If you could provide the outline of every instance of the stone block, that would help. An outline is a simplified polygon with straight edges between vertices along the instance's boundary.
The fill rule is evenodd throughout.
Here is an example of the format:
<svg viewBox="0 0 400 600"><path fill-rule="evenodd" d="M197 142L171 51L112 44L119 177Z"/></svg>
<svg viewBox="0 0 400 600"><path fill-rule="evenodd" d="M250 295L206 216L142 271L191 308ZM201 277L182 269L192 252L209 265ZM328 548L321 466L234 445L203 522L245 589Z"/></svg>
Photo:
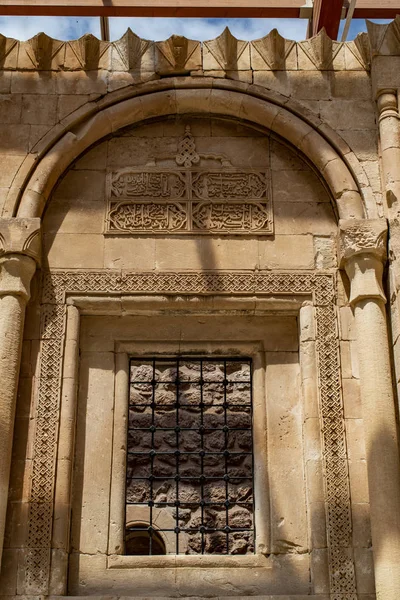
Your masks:
<svg viewBox="0 0 400 600"><path fill-rule="evenodd" d="M16 549L12 549L4 548L2 555L2 566L0 576L0 589L5 596L12 596L17 594L17 579L18 567L20 551Z"/></svg>
<svg viewBox="0 0 400 600"><path fill-rule="evenodd" d="M352 502L355 503L369 503L368 485L367 476L367 468L366 460L349 460L349 467L350 487Z"/></svg>
<svg viewBox="0 0 400 600"><path fill-rule="evenodd" d="M0 144L1 152L10 156L15 155L21 155L28 152L29 148L29 144L30 126L23 124L2 124L0 130Z"/></svg>
<svg viewBox="0 0 400 600"><path fill-rule="evenodd" d="M321 438L321 433L320 418L309 418L305 420L303 429L304 435L304 457L305 461L316 461L322 459Z"/></svg>
<svg viewBox="0 0 400 600"><path fill-rule="evenodd" d="M36 150L36 152L38 151L37 147L40 143L45 138L46 134L48 134L50 127L49 125L30 125L29 144L29 151L31 152Z"/></svg>
<svg viewBox="0 0 400 600"><path fill-rule="evenodd" d="M84 463L84 477L81 491L80 506L76 504L73 519L73 546L83 553L92 554L103 554L107 553L109 500L111 469L111 459L113 424L114 381L114 354L110 352L86 352L81 354L80 375L80 385L77 420L80 424L77 431L77 451L79 451L79 462L76 469L80 473Z"/></svg>
<svg viewBox="0 0 400 600"><path fill-rule="evenodd" d="M291 84L289 76L286 71L264 71L254 71L253 76L253 80L254 84L273 90L285 96L289 96L291 92Z"/></svg>
<svg viewBox="0 0 400 600"><path fill-rule="evenodd" d="M156 262L156 245L157 241L151 237L140 237L122 236L116 237L110 236L106 236L104 240L104 268L108 268L131 269L137 271L150 271L154 270Z"/></svg>
<svg viewBox="0 0 400 600"><path fill-rule="evenodd" d="M377 131L370 129L345 129L337 131L347 143L360 161L375 161L378 165L378 154L377 145L378 141L377 136Z"/></svg>
<svg viewBox="0 0 400 600"><path fill-rule="evenodd" d="M375 110L373 101L360 100L359 101L338 99L330 101L320 101L320 111L321 119L331 126L332 128L340 130L350 129L375 129Z"/></svg>
<svg viewBox="0 0 400 600"><path fill-rule="evenodd" d="M46 97L33 94L23 95L21 122L29 124L52 125L56 123L58 97L55 95L46 95Z"/></svg>
<svg viewBox="0 0 400 600"><path fill-rule="evenodd" d="M362 419L347 419L346 424L347 444L349 460L356 461L365 460L366 456L364 436L364 428Z"/></svg>
<svg viewBox="0 0 400 600"><path fill-rule="evenodd" d="M44 245L45 261L50 268L103 268L103 263L104 244L102 235L88 234L49 234L44 234Z"/></svg>
<svg viewBox="0 0 400 600"><path fill-rule="evenodd" d="M314 502L309 504L308 508L309 514L309 526L310 530L309 534L310 546L310 550L321 548L322 549L327 547L326 521L325 504L324 502Z"/></svg>
<svg viewBox="0 0 400 600"><path fill-rule="evenodd" d="M79 200L82 202L91 201L97 201L100 203L104 203L106 187L106 176L105 172L100 172L96 170L90 170L86 168L85 170L72 170L68 171L65 177L61 180L54 193L55 198L72 201Z"/></svg>
<svg viewBox="0 0 400 600"><path fill-rule="evenodd" d="M3 94L9 94L11 90L11 81L12 73L9 71L1 71L0 74L0 93Z"/></svg>
<svg viewBox="0 0 400 600"><path fill-rule="evenodd" d="M362 418L362 409L360 393L360 386L359 379L342 379L343 396L344 410L344 414L346 419L350 419L354 418L358 419Z"/></svg>
<svg viewBox="0 0 400 600"><path fill-rule="evenodd" d="M75 171L81 170L96 171L105 171L107 165L108 141L100 143L98 146L93 147L76 162L74 166Z"/></svg>
<svg viewBox="0 0 400 600"><path fill-rule="evenodd" d="M71 94L67 95L59 95L58 97L57 116L57 120L60 121L83 105L88 102L90 98L90 94L82 94L78 95Z"/></svg>
<svg viewBox="0 0 400 600"><path fill-rule="evenodd" d="M56 74L48 71L43 71L21 72L16 71L12 73L11 88L11 93L30 94L36 94L47 95L56 93Z"/></svg>
<svg viewBox="0 0 400 600"><path fill-rule="evenodd" d="M155 242L156 246L156 270L177 270L186 269L190 270L207 269L255 269L258 264L258 240L253 238L241 239L204 237L189 238L169 238L157 237Z"/></svg>
<svg viewBox="0 0 400 600"><path fill-rule="evenodd" d="M293 98L301 100L327 100L331 98L330 79L330 72L326 71L310 71L306 72L302 71L297 71L289 73L290 88L291 94Z"/></svg>
<svg viewBox="0 0 400 600"><path fill-rule="evenodd" d="M46 233L91 234L102 234L104 228L105 208L104 204L97 199L93 200L83 198L67 199L60 197L56 194L51 200L46 211L43 221L43 228Z"/></svg>
<svg viewBox="0 0 400 600"><path fill-rule="evenodd" d="M311 553L311 577L313 592L318 595L320 594L329 593L330 589L329 576L329 567L328 550L323 548L319 549L313 549Z"/></svg>
<svg viewBox="0 0 400 600"><path fill-rule="evenodd" d="M358 100L363 99L368 100L372 100L372 91L370 75L367 72L359 71L352 72L347 70L342 72L331 72L331 84L332 96L335 98L343 98L348 100L352 98L352 97Z"/></svg>
<svg viewBox="0 0 400 600"><path fill-rule="evenodd" d="M272 171L272 184L274 204L282 202L305 202L309 203L314 202L318 203L325 202L331 202L327 192L315 175L310 171L303 171L281 170L276 172Z"/></svg>
<svg viewBox="0 0 400 600"><path fill-rule="evenodd" d="M25 154L17 155L11 155L7 153L3 154L1 152L0 157L0 164L3 166L0 170L0 187L8 188L12 183L15 176L25 157Z"/></svg>
<svg viewBox="0 0 400 600"><path fill-rule="evenodd" d="M357 585L357 589L360 594L369 593L375 593L374 567L373 562L373 553L372 548L354 548L354 554L356 577Z"/></svg>
<svg viewBox="0 0 400 600"><path fill-rule="evenodd" d="M352 514L353 536L353 546L357 548L370 548L372 545L370 521L370 506L366 503L356 503L352 502Z"/></svg>
<svg viewBox="0 0 400 600"><path fill-rule="evenodd" d="M315 267L318 269L331 269L337 267L336 252L336 246L337 246L335 238L331 237L314 236Z"/></svg>
<svg viewBox="0 0 400 600"><path fill-rule="evenodd" d="M276 236L274 240L268 239L263 240L259 242L260 264L260 268L275 269L312 269L314 266L313 240L311 235L294 236L282 235Z"/></svg>
<svg viewBox="0 0 400 600"><path fill-rule="evenodd" d="M107 91L108 71L76 71L74 72L58 72L55 77L56 93L63 95L70 95L105 94Z"/></svg>
<svg viewBox="0 0 400 600"><path fill-rule="evenodd" d="M4 123L8 124L19 123L21 120L22 100L22 96L19 94L0 94L0 123Z"/></svg>
<svg viewBox="0 0 400 600"><path fill-rule="evenodd" d="M347 306L348 307L341 307L339 310L339 318L340 332L340 336L342 340L356 340L355 324L353 311L351 307Z"/></svg>
<svg viewBox="0 0 400 600"><path fill-rule="evenodd" d="M287 171L291 170L296 171L310 171L310 170L306 162L302 159L301 155L295 152L286 146L273 139L271 141L271 169L274 171Z"/></svg>

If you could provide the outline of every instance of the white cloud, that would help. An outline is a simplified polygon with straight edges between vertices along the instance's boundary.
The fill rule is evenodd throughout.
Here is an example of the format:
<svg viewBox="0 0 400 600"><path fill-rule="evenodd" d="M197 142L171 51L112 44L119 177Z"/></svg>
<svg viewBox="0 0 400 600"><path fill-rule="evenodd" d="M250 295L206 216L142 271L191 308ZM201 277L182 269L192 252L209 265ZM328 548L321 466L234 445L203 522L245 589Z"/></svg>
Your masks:
<svg viewBox="0 0 400 600"><path fill-rule="evenodd" d="M288 39L300 41L306 38L307 21L303 19L213 19L169 18L110 18L110 32L112 40L119 39L129 27L138 35L145 39L158 40L163 40L168 38L173 34L183 35L191 39L196 39L202 41L216 38L227 25L238 39L251 40L265 36L272 28L277 28L280 34ZM100 25L99 18L57 17L0 17L0 33L6 36L21 40L27 40L42 31L57 39L66 40L76 39L88 32L100 37ZM351 25L348 40L352 39L361 31L366 31L366 25L364 20L354 19ZM339 38L344 25L342 20ZM387 21L375 21L383 23Z"/></svg>
<svg viewBox="0 0 400 600"><path fill-rule="evenodd" d="M239 39L250 40L265 36L271 29L277 28L281 35L290 39L300 40L305 38L307 25L306 20L294 19L200 19L166 18L111 18L110 23L111 39L117 39L121 37L129 26L140 37L153 40L163 40L168 38L173 34L184 35L189 38L202 41L212 39L219 35L227 25L233 34Z"/></svg>
<svg viewBox="0 0 400 600"><path fill-rule="evenodd" d="M65 40L77 39L86 33L91 33L100 37L100 24L98 18L45 17L0 17L0 33L6 36L20 40L26 40L31 38L40 32L44 32L48 35L56 39Z"/></svg>

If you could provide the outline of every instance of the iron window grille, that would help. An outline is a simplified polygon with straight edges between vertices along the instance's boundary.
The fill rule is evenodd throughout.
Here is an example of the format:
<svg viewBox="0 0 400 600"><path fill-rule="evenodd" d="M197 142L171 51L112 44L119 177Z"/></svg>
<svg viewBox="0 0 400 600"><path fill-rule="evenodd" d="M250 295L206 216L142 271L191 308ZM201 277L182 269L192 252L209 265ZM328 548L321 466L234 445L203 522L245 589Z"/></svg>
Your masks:
<svg viewBox="0 0 400 600"><path fill-rule="evenodd" d="M252 359L240 357L217 358L185 357L140 359L132 358L130 362L129 416L127 449L126 508L133 514L131 507L140 507L140 518L126 525L126 538L131 538L133 530L148 535L148 554L155 554L155 540L164 535L174 542L167 552L179 554L248 554L254 552L253 444L252 431ZM165 519L157 520L161 509L170 524L165 527ZM140 551L130 553L143 554L143 544Z"/></svg>

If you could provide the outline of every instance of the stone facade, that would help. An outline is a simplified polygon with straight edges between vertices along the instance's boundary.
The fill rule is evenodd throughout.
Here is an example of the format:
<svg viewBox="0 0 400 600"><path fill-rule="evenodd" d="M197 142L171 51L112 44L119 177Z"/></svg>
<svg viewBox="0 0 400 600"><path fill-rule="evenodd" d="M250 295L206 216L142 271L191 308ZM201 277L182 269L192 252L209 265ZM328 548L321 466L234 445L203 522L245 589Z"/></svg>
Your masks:
<svg viewBox="0 0 400 600"><path fill-rule="evenodd" d="M0 36L0 381L0 547L2 551L0 595L8 600L79 597L258 597L270 600L398 600L400 596L400 474L397 435L400 360L398 288L400 133L398 102L399 18L388 26L372 25L352 43L330 41L324 32L299 44L283 38L275 31L254 42L240 41L226 29L218 38L202 43L175 35L163 42L143 41L129 30L118 42L104 43L91 36L65 43L41 34L24 43ZM200 402L196 378L200 358L214 377L203 377L209 421L218 424L222 414L218 402L252 401L252 425L225 442L218 436L176 431L182 451L253 452L251 468L242 455L228 473L251 479L251 485L234 483L223 521L220 509L172 506L172 487L161 481L152 490L125 480L142 472L133 452L149 450L149 441L139 430L149 409L136 409L161 384L159 429L165 430L156 449L172 448L169 401ZM149 524L149 508L166 550L166 556L132 556L125 553L125 529L135 523ZM141 382L150 360L187 358L182 390L166 369ZM185 487L183 500L220 497L222 486L195 482ZM238 528L224 556L221 532L207 532L228 525ZM174 527L187 529L181 550L174 549ZM224 373L220 361L238 358L240 369ZM198 456L187 459L181 475L196 473ZM244 424L247 411L232 410L232 424ZM155 477L168 474L169 458L156 465ZM195 408L188 408L182 422L194 424ZM202 555L196 528L207 537ZM240 382L251 361L251 381ZM207 476L220 464L214 459Z"/></svg>

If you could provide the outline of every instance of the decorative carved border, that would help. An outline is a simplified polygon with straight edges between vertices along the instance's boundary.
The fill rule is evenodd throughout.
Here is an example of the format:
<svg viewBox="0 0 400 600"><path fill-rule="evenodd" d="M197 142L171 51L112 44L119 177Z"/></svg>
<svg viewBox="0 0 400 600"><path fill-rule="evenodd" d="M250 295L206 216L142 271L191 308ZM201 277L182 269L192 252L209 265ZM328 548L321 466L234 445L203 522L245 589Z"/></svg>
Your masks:
<svg viewBox="0 0 400 600"><path fill-rule="evenodd" d="M47 594L49 586L52 520L60 393L60 383L66 298L68 294L187 294L191 295L224 294L235 295L312 294L316 308L317 332L317 349L319 369L319 396L325 478L325 504L326 508L331 600L356 600L357 596L351 539L352 527L345 433L341 390L335 298L335 281L333 276L325 273L223 272L129 273L110 271L93 272L54 271L44 274L41 320L41 359L35 433L33 474L30 501L28 546L26 570L26 593Z"/></svg>

